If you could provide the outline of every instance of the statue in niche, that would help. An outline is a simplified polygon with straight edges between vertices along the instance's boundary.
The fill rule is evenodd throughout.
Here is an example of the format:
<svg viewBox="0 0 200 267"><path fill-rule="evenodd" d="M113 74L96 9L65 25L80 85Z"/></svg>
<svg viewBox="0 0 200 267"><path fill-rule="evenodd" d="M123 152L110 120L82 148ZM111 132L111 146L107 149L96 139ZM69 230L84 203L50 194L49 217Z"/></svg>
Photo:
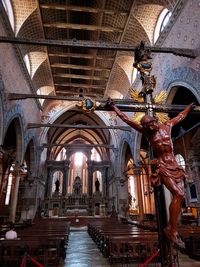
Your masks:
<svg viewBox="0 0 200 267"><path fill-rule="evenodd" d="M55 183L55 192L59 192L60 183L58 179L57 179Z"/></svg>
<svg viewBox="0 0 200 267"><path fill-rule="evenodd" d="M95 182L95 186L96 192L99 192L100 184L99 179L98 181L98 177Z"/></svg>
<svg viewBox="0 0 200 267"><path fill-rule="evenodd" d="M82 187L81 178L77 175L75 178L73 186L73 193L76 195L80 195L82 192Z"/></svg>

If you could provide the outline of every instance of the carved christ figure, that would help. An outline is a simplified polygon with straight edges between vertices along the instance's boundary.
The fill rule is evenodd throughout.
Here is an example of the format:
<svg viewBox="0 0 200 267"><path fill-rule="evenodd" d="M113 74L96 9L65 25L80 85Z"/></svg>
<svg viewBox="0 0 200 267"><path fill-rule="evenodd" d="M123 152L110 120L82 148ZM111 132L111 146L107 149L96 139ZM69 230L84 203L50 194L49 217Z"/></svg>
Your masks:
<svg viewBox="0 0 200 267"><path fill-rule="evenodd" d="M184 244L180 238L178 234L177 227L177 221L181 210L182 202L184 194L184 181L186 177L184 169L178 165L173 152L173 146L171 138L171 131L172 127L184 119L192 108L193 106L193 102L189 105L181 112L175 117L169 120L162 124L159 123L156 117L147 115L144 115L141 120L141 124L138 124L131 120L122 112L117 108L112 100L108 98L108 105L112 107L113 109L121 119L133 128L146 136L147 139L152 147L155 159L153 161L154 167L154 171L150 177L152 186L154 187L159 185L161 183L165 185L172 194L172 200L169 207L169 219L168 224L164 230L167 238L175 243L179 246L184 247Z"/></svg>

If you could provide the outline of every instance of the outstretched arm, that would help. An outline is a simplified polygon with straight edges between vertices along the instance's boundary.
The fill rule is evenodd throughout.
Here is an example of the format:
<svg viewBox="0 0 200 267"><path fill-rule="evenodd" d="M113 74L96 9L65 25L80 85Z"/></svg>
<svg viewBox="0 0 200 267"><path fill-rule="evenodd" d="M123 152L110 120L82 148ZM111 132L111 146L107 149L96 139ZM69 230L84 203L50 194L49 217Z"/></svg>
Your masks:
<svg viewBox="0 0 200 267"><path fill-rule="evenodd" d="M175 117L167 122L169 123L173 126L175 125L184 119L187 115L192 109L194 105L194 103L189 104L182 112L181 112Z"/></svg>
<svg viewBox="0 0 200 267"><path fill-rule="evenodd" d="M143 133L143 127L139 124L136 123L129 119L129 117L124 114L115 104L113 100L110 97L107 102L107 106L108 104L111 108L112 106L112 108L120 118L130 126L136 130L142 133Z"/></svg>

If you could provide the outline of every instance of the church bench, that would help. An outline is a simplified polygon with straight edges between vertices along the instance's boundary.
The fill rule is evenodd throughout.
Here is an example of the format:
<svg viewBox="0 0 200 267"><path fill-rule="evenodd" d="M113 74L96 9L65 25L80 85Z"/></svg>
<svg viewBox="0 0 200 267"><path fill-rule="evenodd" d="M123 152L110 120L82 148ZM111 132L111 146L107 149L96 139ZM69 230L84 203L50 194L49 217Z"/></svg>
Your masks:
<svg viewBox="0 0 200 267"><path fill-rule="evenodd" d="M118 223L118 222L110 224L111 223L105 223L99 222L101 223L89 224L88 227L88 231L91 236L105 257L108 257L111 263L111 264L117 261L122 262L127 262L131 260L134 261L138 261L143 259L147 259L150 255L152 253L158 248L158 237L157 232L154 232L147 229L142 229L137 227L133 225L126 225Z"/></svg>
<svg viewBox="0 0 200 267"><path fill-rule="evenodd" d="M23 229L19 228L17 229L18 239L16 240L2 240L0 244L0 262L4 262L5 267L9 266L10 263L12 267L15 266L20 266L20 264L16 265L16 261L19 260L19 249L21 257L26 252L32 257L39 262L45 266L57 267L60 258L65 258L66 254L66 245L68 240L69 230L69 224L66 222L54 220L41 220L40 223L33 224L29 227ZM32 266L31 262L29 257L28 262L28 266Z"/></svg>
<svg viewBox="0 0 200 267"><path fill-rule="evenodd" d="M145 262L154 252L158 250L158 246L157 237L156 239L148 238L140 239L136 240L135 238L133 239L128 239L124 240L123 238L117 242L116 243L116 239L114 242L110 242L109 254L108 257L111 264L113 264L117 262L126 263L138 263Z"/></svg>
<svg viewBox="0 0 200 267"><path fill-rule="evenodd" d="M107 237L102 247L103 249L103 251L102 251L104 255L105 256L110 254L110 250L112 247L113 246L120 246L121 243L125 244L129 242L134 242L136 241L140 243L145 241L146 242L151 242L151 241L155 243L155 242L158 243L158 238L157 234L153 234L151 233L147 234L143 233L138 233L136 234L130 234L132 235L127 234L113 235L107 236Z"/></svg>
<svg viewBox="0 0 200 267"><path fill-rule="evenodd" d="M26 253L39 262L45 266L50 266L49 262L53 259L54 263L59 261L60 253L60 240L56 240L52 239L51 240L42 238L34 238L36 239L31 239L5 240L1 241L0 246L0 262L1 262L7 267L7 265L12 264L14 264L10 266L20 266L20 264L15 264L20 262L25 253ZM53 267L58 266L56 265L52 265ZM54 252L54 254L51 253Z"/></svg>
<svg viewBox="0 0 200 267"><path fill-rule="evenodd" d="M127 235L129 236L137 234L153 233L148 230L141 230L134 226L124 226L120 227L120 225L114 225L111 227L107 226L103 225L105 226L98 226L91 230L89 227L89 233L101 251L106 241L111 234L111 236L118 235L116 236Z"/></svg>

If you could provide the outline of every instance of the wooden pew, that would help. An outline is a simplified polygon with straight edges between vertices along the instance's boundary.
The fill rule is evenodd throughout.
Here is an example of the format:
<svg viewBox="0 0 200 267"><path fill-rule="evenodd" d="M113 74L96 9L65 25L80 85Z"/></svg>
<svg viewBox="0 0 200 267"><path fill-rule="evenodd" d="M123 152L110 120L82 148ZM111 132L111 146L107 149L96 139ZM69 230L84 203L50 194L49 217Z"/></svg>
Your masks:
<svg viewBox="0 0 200 267"><path fill-rule="evenodd" d="M65 259L66 253L66 247L68 238L69 230L69 225L65 221L57 220L59 221L45 220L24 229L18 229L18 240L1 240L0 245L0 261L4 265L0 267L15 266L20 266L19 261L22 260L23 254L26 253L46 267L54 267L58 266L61 257ZM29 257L27 266L35 266L31 262Z"/></svg>
<svg viewBox="0 0 200 267"><path fill-rule="evenodd" d="M157 232L154 232L147 229L142 229L135 226L134 225L122 224L118 222L101 221L94 223L88 223L88 232L95 242L104 256L109 258L111 264L115 264L117 262L126 263L131 261L137 262L141 262L147 260L158 248L158 237Z"/></svg>

